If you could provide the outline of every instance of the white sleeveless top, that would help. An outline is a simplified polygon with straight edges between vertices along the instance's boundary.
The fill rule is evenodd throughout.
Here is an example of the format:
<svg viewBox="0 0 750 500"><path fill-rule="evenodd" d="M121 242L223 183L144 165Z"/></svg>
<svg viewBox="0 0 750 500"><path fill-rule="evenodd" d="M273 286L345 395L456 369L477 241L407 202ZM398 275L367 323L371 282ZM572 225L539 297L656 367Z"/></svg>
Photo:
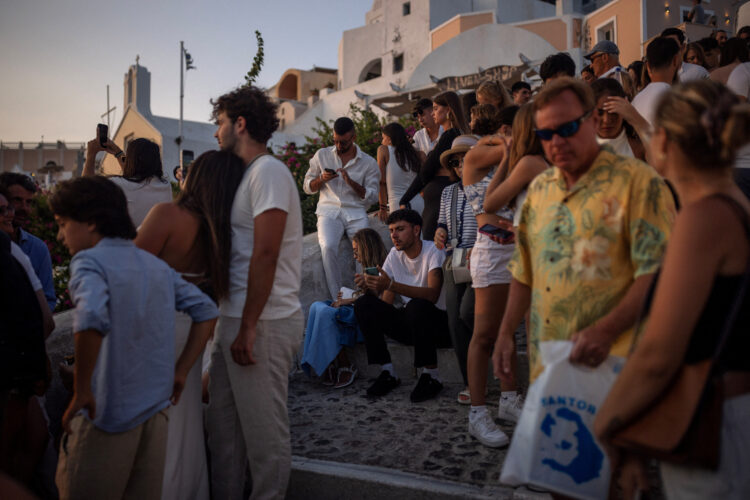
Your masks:
<svg viewBox="0 0 750 500"><path fill-rule="evenodd" d="M386 166L386 178L388 197L389 213L399 209L399 201L418 173L411 171L404 171L398 164L395 154L395 148L392 146L388 146L389 160ZM413 209L421 213L421 207L415 207L415 204L421 204L421 197L415 196L411 203Z"/></svg>
<svg viewBox="0 0 750 500"><path fill-rule="evenodd" d="M597 142L601 145L607 145L612 149L614 153L622 156L634 158L634 154L631 148L624 126L620 133L617 137L610 139L602 138L597 136Z"/></svg>

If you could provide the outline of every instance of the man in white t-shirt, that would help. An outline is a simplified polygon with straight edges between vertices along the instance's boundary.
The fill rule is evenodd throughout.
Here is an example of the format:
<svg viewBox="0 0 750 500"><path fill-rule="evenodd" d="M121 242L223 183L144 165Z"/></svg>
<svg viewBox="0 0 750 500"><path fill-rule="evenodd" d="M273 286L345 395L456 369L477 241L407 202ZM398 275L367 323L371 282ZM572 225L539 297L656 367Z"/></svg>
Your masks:
<svg viewBox="0 0 750 500"><path fill-rule="evenodd" d="M354 123L349 117L341 117L334 122L333 131L334 146L319 149L311 159L304 179L303 190L308 194L320 193L316 210L317 220L317 232L324 272L331 299L335 301L342 284L342 280L338 253L340 242L345 232L350 241L355 233L361 229L369 227L366 209L378 200L380 171L376 160L361 150L355 143L356 138Z"/></svg>
<svg viewBox="0 0 750 500"><path fill-rule="evenodd" d="M435 123L432 113L433 107L433 102L427 98L422 98L416 104L414 108L413 115L418 121L422 128L416 132L413 138L417 150L424 154L423 161L426 156L435 146L444 131L443 127Z"/></svg>
<svg viewBox="0 0 750 500"><path fill-rule="evenodd" d="M680 48L676 41L671 37L660 36L651 41L647 48L647 70L652 81L640 92L634 98L632 104L641 116L648 121L649 125L653 125L655 109L661 96L670 89L677 69L681 61Z"/></svg>
<svg viewBox="0 0 750 500"><path fill-rule="evenodd" d="M394 246L376 275L366 272L355 277L359 286L369 290L353 304L359 327L365 339L368 363L382 365L381 374L367 390L368 396L383 396L401 384L395 373L385 339L386 335L400 342L414 346L414 365L424 369L410 397L412 402L420 402L436 397L443 387L438 375L437 364L437 348L451 345L442 287L443 281L442 266L446 255L430 241L424 241L420 238L422 222L421 216L415 211L408 209L401 209L391 213L387 221ZM405 307L397 308L392 304L397 295L401 297Z"/></svg>
<svg viewBox="0 0 750 500"><path fill-rule="evenodd" d="M287 407L288 374L301 341L304 323L298 295L301 283L302 239L302 223L299 197L295 182L288 168L267 152L266 143L278 126L277 107L261 89L245 86L213 100L213 115L218 126L215 136L221 149L233 151L248 165L235 197L231 214L232 240L229 296L220 301L220 315L215 331L211 358L209 390L210 400L207 414L208 442L211 459L211 492L213 498L241 498L248 460L252 478L251 498L284 499L291 466L291 448Z"/></svg>
<svg viewBox="0 0 750 500"><path fill-rule="evenodd" d="M746 63L741 63L733 69L727 81L727 87L744 100L750 99L750 62L744 62Z"/></svg>
<svg viewBox="0 0 750 500"><path fill-rule="evenodd" d="M690 81L710 78L710 73L704 67L686 62L683 62L685 52L687 51L687 41L684 32L678 28L670 27L661 32L661 37L668 37L674 39L678 44L680 48L680 64L677 71L677 77L680 83L686 83Z"/></svg>

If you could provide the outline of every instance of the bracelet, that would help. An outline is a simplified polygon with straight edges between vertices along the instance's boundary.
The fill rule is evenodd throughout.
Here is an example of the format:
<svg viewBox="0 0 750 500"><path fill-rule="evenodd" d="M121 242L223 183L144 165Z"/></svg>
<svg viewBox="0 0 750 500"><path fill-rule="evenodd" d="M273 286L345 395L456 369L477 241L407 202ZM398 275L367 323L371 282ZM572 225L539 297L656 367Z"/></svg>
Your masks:
<svg viewBox="0 0 750 500"><path fill-rule="evenodd" d="M115 158L119 159L120 157L124 155L124 153L121 149L120 151L114 154Z"/></svg>
<svg viewBox="0 0 750 500"><path fill-rule="evenodd" d="M390 278L390 281L388 287L385 289L390 291L391 290L393 285L395 281L393 278Z"/></svg>

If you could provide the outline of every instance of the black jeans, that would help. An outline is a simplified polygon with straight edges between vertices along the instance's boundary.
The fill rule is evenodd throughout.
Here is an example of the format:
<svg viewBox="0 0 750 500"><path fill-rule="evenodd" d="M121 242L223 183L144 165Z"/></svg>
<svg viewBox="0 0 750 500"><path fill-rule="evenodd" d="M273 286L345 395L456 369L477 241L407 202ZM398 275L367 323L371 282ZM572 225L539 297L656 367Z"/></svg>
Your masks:
<svg viewBox="0 0 750 500"><path fill-rule="evenodd" d="M437 348L447 347L451 345L446 312L439 309L431 302L423 299L411 299L404 308L397 308L370 294L366 294L355 300L354 309L359 327L364 337L369 364L386 364L392 362L385 340L385 334L402 343L414 346L414 364L417 368L437 364Z"/></svg>
<svg viewBox="0 0 750 500"><path fill-rule="evenodd" d="M450 334L463 379L465 384L468 385L467 370L467 360L468 350L473 331L475 296L471 282L456 284L453 280L453 271L443 271L446 309Z"/></svg>

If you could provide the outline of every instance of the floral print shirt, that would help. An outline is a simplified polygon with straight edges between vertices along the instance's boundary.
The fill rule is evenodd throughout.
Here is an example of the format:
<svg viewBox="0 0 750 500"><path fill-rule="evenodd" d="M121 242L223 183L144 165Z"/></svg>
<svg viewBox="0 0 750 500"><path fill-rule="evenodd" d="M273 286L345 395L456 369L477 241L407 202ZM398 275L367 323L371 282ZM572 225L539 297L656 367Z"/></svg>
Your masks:
<svg viewBox="0 0 750 500"><path fill-rule="evenodd" d="M570 189L559 168L549 169L536 177L529 187L527 200L523 205L514 256L508 267L515 279L531 288L530 324L528 329L531 376L532 382L543 370L538 348L540 341L569 339L572 335L604 316L617 305L637 277L657 271L665 248L675 214L674 200L663 179L649 166L637 160L616 155L604 146L590 168ZM631 328L619 336L612 348L611 354L625 356L633 336Z"/></svg>

